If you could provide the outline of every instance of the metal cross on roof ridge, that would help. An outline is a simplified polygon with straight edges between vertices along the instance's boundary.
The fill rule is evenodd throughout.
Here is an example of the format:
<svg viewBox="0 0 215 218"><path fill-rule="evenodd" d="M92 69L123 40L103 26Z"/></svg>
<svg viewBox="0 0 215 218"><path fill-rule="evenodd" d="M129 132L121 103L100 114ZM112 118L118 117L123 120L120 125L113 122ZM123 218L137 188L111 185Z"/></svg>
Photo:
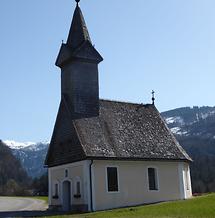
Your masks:
<svg viewBox="0 0 215 218"><path fill-rule="evenodd" d="M152 103L154 106L155 100L155 91L153 89L151 93L152 95Z"/></svg>

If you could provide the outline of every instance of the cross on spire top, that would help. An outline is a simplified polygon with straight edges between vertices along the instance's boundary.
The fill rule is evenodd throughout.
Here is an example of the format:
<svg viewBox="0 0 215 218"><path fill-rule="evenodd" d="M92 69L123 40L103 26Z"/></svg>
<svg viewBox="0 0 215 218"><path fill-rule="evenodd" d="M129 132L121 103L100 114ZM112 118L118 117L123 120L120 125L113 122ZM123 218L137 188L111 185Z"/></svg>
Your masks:
<svg viewBox="0 0 215 218"><path fill-rule="evenodd" d="M74 0L77 2L77 6L79 4L80 0Z"/></svg>
<svg viewBox="0 0 215 218"><path fill-rule="evenodd" d="M152 103L154 106L155 100L155 91L153 89L151 93L152 95Z"/></svg>

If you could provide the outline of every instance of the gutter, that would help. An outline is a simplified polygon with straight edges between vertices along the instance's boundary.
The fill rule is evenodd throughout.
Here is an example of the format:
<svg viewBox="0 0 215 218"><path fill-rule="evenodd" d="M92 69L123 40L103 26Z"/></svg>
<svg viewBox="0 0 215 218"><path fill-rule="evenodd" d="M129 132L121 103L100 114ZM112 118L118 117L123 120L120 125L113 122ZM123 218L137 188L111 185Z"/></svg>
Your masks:
<svg viewBox="0 0 215 218"><path fill-rule="evenodd" d="M89 166L90 180L90 200L91 204L90 206L92 213L94 211L93 206L93 202L92 187L92 170L93 160L91 160L91 162Z"/></svg>

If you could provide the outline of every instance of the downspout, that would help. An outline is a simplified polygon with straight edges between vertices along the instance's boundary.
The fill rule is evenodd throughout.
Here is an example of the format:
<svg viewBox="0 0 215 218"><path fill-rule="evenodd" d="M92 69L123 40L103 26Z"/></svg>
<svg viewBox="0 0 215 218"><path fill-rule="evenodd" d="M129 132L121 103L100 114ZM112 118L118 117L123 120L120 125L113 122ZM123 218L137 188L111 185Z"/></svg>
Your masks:
<svg viewBox="0 0 215 218"><path fill-rule="evenodd" d="M94 211L93 208L93 200L92 187L93 183L92 185L92 170L93 160L91 160L91 162L89 166L90 180L90 197L91 201L90 199L91 204L90 206L91 208L92 213Z"/></svg>

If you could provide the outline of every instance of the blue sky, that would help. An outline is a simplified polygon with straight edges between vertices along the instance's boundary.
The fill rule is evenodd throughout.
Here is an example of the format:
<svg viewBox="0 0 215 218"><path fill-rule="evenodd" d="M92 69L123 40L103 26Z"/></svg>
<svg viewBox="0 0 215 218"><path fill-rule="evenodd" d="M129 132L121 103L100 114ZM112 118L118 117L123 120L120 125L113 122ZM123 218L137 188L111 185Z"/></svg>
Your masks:
<svg viewBox="0 0 215 218"><path fill-rule="evenodd" d="M100 76L100 98L133 102L150 103L152 89L156 90L156 105L160 112L182 106L204 105L215 106L215 26L215 0L137 0L133 1L123 0L81 0L80 4L93 42L96 48L105 59L99 66ZM0 138L4 140L11 139L22 141L33 141L50 140L60 100L60 70L54 65L62 39L66 41L75 5L75 0L0 0L0 45L1 75L0 96L1 103L0 112Z"/></svg>

